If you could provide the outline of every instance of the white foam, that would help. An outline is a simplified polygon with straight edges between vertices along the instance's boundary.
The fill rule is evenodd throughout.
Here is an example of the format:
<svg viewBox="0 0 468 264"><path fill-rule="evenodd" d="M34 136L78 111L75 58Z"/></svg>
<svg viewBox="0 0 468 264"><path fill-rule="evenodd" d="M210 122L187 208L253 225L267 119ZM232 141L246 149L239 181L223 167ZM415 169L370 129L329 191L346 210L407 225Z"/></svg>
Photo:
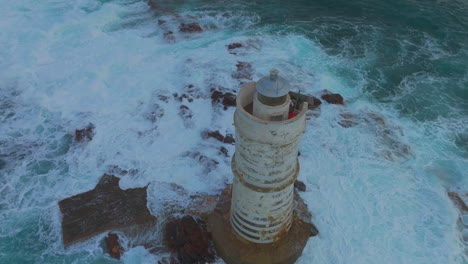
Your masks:
<svg viewBox="0 0 468 264"><path fill-rule="evenodd" d="M61 199L92 189L109 166L116 165L126 170L137 169L136 173L122 176L120 184L123 189L150 185L148 203L152 212L158 212L161 203L169 199L185 204L187 198L176 196L166 187L168 182L181 185L189 192L214 192L232 180L230 158L218 154L219 147L224 146L233 154L235 148L212 139L205 140L200 136L205 129L219 130L222 134L233 133L232 116L234 109L212 108L209 87L223 86L227 90L239 88L238 81L230 77L238 60L252 63L254 80L260 78L272 67L279 68L295 89L318 96L323 88L345 96L346 106L322 104L319 117L309 120L301 148L301 179L307 183L308 191L302 194L313 213L320 235L311 240L298 263L460 263L464 260L459 231L456 227L457 214L446 194L446 185L458 184L466 191L467 162L446 148L452 143L446 139L450 126L439 126L435 123L420 124L400 117L388 106L368 101L362 91L366 81L365 76L352 61L328 55L311 40L296 34L278 36L261 31L249 32L260 19L254 14L246 13L186 12L181 15L194 15L202 25L213 29L194 36L185 36L176 32L176 43L167 44L157 24L157 19L146 13L146 3L141 2L125 5L90 0L77 2L71 9L68 2L31 3L26 7L31 11L22 11L14 4L4 4L5 22L0 25L0 66L7 70L0 73L0 86L13 83L20 94L14 101L16 117L3 123L0 139L17 152L24 148L26 154L23 160L12 158L8 174L0 175L2 197L0 219L1 239L21 239L20 231L36 223L31 217L38 214L27 210L49 209ZM60 253L71 262L91 262L103 257L98 247L101 237L67 251L60 247L58 218L44 228L44 217L41 221L42 228L32 230L51 245L33 251L47 258ZM63 136L87 125L91 121L95 126L95 136L91 142L69 144ZM124 263L155 263L160 256L153 256L143 248L133 248L123 255ZM385 153L399 151L391 146L396 142L410 145L413 154L401 159L387 159ZM171 95L184 93L189 84L200 90L200 98L180 103ZM359 125L344 129L337 124L345 110L357 116ZM228 53L226 45L233 42L252 43L256 47L247 49L235 56ZM209 171L189 154L198 152L220 163ZM363 120L369 112L384 115L387 127ZM165 114L154 123L144 117L155 108L156 104ZM181 104L188 106L194 117L186 122L177 114ZM39 175L34 161L49 161L54 167ZM71 147L66 154L51 155L53 144ZM352 77L339 75L344 65L349 68ZM171 24L178 20L171 14L166 14ZM168 96L168 103L158 99L158 95ZM387 128L396 132L388 136L383 132ZM456 126L461 132L465 123L461 122ZM366 63L364 58L356 64Z"/></svg>

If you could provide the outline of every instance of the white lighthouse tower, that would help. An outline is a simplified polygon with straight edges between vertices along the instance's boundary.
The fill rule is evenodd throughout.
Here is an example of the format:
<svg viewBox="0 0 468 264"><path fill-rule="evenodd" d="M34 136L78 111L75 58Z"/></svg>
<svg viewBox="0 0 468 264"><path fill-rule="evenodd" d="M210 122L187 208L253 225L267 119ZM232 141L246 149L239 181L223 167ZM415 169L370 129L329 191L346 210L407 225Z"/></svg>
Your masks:
<svg viewBox="0 0 468 264"><path fill-rule="evenodd" d="M271 70L269 75L256 82L252 82L241 88L237 95L234 122L236 134L236 149L231 165L234 176L232 192L224 191L215 211L209 216L208 223L219 255L229 264L285 264L294 263L301 253L311 233L310 213L300 197L294 192L294 184L299 172L298 153L301 135L305 129L307 102L302 103L296 116L288 118L290 102L289 92L290 88L288 81L281 77L278 70Z"/></svg>
<svg viewBox="0 0 468 264"><path fill-rule="evenodd" d="M259 80L256 84L256 88L247 86L240 91L237 100L241 105L246 103L246 99L253 93L253 110L252 115L242 108L235 111L234 122L236 129L236 151L231 165L234 176L231 211L231 225L237 234L247 240L256 243L271 243L281 238L281 234L289 230L292 219L294 182L298 176L299 164L297 159L300 139L305 127L305 115L292 119L288 119L290 101L289 94L289 83L279 75L277 70L271 70L270 75Z"/></svg>

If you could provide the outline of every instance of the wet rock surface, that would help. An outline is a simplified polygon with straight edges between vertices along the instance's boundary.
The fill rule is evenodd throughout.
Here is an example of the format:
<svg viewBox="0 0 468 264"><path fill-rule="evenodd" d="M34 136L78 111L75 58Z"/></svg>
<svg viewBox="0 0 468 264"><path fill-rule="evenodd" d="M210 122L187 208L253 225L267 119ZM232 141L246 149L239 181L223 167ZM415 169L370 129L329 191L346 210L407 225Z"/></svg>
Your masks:
<svg viewBox="0 0 468 264"><path fill-rule="evenodd" d="M104 174L94 189L59 201L59 206L62 216L62 230L64 245L69 246L70 244L78 242L107 231L114 230L119 230L128 227L156 222L156 217L151 215L147 207L147 195L146 191L147 187L122 190L119 186L120 179L112 175Z"/></svg>
<svg viewBox="0 0 468 264"><path fill-rule="evenodd" d="M225 136L224 136L217 130L214 131L206 130L202 133L202 136L204 139L211 138L217 139L219 141L228 144L234 144L235 142L235 140L232 134L228 134Z"/></svg>
<svg viewBox="0 0 468 264"><path fill-rule="evenodd" d="M108 234L105 238L105 242L107 251L111 257L118 259L123 255L124 250L122 246L118 235L114 233L108 233Z"/></svg>
<svg viewBox="0 0 468 264"><path fill-rule="evenodd" d="M226 157L229 157L228 151L225 147L221 146L218 153L221 154L222 154Z"/></svg>
<svg viewBox="0 0 468 264"><path fill-rule="evenodd" d="M216 169L219 162L214 159L210 158L203 154L199 152L193 152L189 154L191 155L190 156L200 163L204 169L203 171L206 173L208 173L213 170Z"/></svg>
<svg viewBox="0 0 468 264"><path fill-rule="evenodd" d="M181 23L179 27L179 31L181 32L188 33L199 33L203 32L203 30L201 26L197 23Z"/></svg>
<svg viewBox="0 0 468 264"><path fill-rule="evenodd" d="M298 191L305 192L306 190L306 186L304 182L297 180L296 180L294 184L294 186Z"/></svg>
<svg viewBox="0 0 468 264"><path fill-rule="evenodd" d="M342 105L344 104L344 100L342 96L340 94L332 93L328 91L324 91L324 92L321 97L322 99L331 104L338 104Z"/></svg>
<svg viewBox="0 0 468 264"><path fill-rule="evenodd" d="M155 123L163 117L165 113L163 108L158 104L155 103L150 105L148 111L144 114L144 118L152 122L153 123Z"/></svg>
<svg viewBox="0 0 468 264"><path fill-rule="evenodd" d="M193 113L191 109L188 106L184 105L180 105L179 108L179 113L178 111L179 116L183 119L184 123L184 126L187 128L191 128L193 127L193 123L191 119L193 118Z"/></svg>
<svg viewBox="0 0 468 264"><path fill-rule="evenodd" d="M236 49L241 48L244 46L240 43L232 43L227 45L227 48L230 54L236 55L237 54Z"/></svg>
<svg viewBox="0 0 468 264"><path fill-rule="evenodd" d="M252 80L253 71L252 66L250 63L241 61L238 61L236 65L237 70L232 74L232 77L236 79L239 79Z"/></svg>
<svg viewBox="0 0 468 264"><path fill-rule="evenodd" d="M76 129L75 132L75 140L79 142L83 142L90 141L92 140L94 136L94 132L95 126L91 123L84 128L82 129Z"/></svg>
<svg viewBox="0 0 468 264"><path fill-rule="evenodd" d="M211 92L211 96L212 104L215 105L219 103L220 103L224 106L224 110L225 110L229 107L235 107L236 105L236 97L233 93L229 92L225 92L225 93L218 90L212 90Z"/></svg>
<svg viewBox="0 0 468 264"><path fill-rule="evenodd" d="M169 219L164 228L164 241L170 252L172 252L170 263L185 263L189 264L192 263L201 264L214 262L216 256L216 252L210 235L207 231L205 222L199 218L194 217L190 215L185 215L179 218L173 218Z"/></svg>
<svg viewBox="0 0 468 264"><path fill-rule="evenodd" d="M447 194L457 208L458 208L461 213L468 213L468 206L462 198L463 195L459 194L456 192L448 192ZM468 196L468 195L465 194L465 197Z"/></svg>

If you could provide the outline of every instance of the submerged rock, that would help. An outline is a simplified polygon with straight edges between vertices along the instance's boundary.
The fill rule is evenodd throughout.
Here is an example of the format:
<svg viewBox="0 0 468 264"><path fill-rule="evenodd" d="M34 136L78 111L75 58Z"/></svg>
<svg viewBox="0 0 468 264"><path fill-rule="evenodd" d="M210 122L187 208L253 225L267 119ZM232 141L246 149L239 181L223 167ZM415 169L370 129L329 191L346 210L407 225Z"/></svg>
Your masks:
<svg viewBox="0 0 468 264"><path fill-rule="evenodd" d="M244 46L240 43L232 43L227 46L228 50L231 50L242 47Z"/></svg>
<svg viewBox="0 0 468 264"><path fill-rule="evenodd" d="M203 32L203 30L201 26L197 23L181 23L179 27L179 31L181 32L188 33L199 33Z"/></svg>
<svg viewBox="0 0 468 264"><path fill-rule="evenodd" d="M113 233L110 232L105 238L105 242L107 250L111 257L118 259L123 255L124 250L120 243L119 237L117 234Z"/></svg>
<svg viewBox="0 0 468 264"><path fill-rule="evenodd" d="M203 166L205 174L206 173L208 173L216 168L219 163L219 162L213 159L208 157L205 155L199 152L194 152L189 155L196 160Z"/></svg>
<svg viewBox="0 0 468 264"><path fill-rule="evenodd" d="M207 231L205 222L202 220L189 215L185 215L180 218L170 218L164 228L164 241L168 248L172 254L171 259L171 263L182 263L186 264L195 263L213 263L216 257L216 252L210 235Z"/></svg>
<svg viewBox="0 0 468 264"><path fill-rule="evenodd" d="M230 54L237 55L237 52L235 50L239 48L241 48L244 46L240 43L232 43L228 45L227 44L227 48Z"/></svg>
<svg viewBox="0 0 468 264"><path fill-rule="evenodd" d="M241 79L252 80L252 76L253 72L252 66L250 63L241 61L238 61L236 65L237 70L232 75L233 78L237 79Z"/></svg>
<svg viewBox="0 0 468 264"><path fill-rule="evenodd" d="M184 123L184 126L187 128L193 128L194 126L194 124L192 120L191 120L193 117L193 113L191 109L188 106L184 105L180 105L179 110L179 116L183 119Z"/></svg>
<svg viewBox="0 0 468 264"><path fill-rule="evenodd" d="M84 128L75 130L75 137L76 141L81 142L87 141L91 141L92 140L94 136L94 132L95 126L91 123Z"/></svg>
<svg viewBox="0 0 468 264"><path fill-rule="evenodd" d="M218 153L220 154L224 154L225 157L229 157L228 151L225 147L221 146Z"/></svg>

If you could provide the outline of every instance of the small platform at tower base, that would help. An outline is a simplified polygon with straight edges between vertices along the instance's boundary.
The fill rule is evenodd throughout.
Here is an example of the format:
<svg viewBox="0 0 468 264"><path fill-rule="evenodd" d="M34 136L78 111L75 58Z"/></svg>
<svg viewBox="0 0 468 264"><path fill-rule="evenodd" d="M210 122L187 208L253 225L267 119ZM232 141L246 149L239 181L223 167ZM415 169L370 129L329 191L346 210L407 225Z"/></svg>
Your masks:
<svg viewBox="0 0 468 264"><path fill-rule="evenodd" d="M311 215L301 197L295 192L295 205L293 221L291 228L282 238L275 242L267 244L259 244L250 242L240 237L232 230L230 221L231 189L229 188L223 192L216 208L208 217L208 228L213 238L218 255L228 264L292 264L300 257L305 246L309 238L318 234L317 230L311 222Z"/></svg>

